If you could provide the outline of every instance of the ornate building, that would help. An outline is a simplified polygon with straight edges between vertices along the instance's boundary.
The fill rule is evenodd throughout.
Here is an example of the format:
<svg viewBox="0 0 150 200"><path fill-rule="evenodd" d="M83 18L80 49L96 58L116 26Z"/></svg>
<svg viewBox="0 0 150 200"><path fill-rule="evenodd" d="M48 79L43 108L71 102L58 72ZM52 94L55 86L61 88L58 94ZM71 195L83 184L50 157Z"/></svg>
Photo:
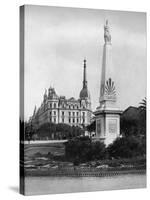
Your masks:
<svg viewBox="0 0 150 200"><path fill-rule="evenodd" d="M88 90L86 72L86 60L84 60L83 81L83 87L80 93L79 98L80 99L74 99L76 98L72 97L68 99L67 100L65 96L58 96L54 88L50 87L47 92L46 90L45 92L41 106L38 109L35 107L33 115L30 119L30 122L34 125L38 126L44 123L50 122L55 123L63 123L76 126L85 126L89 124L90 124L92 111L91 110L91 105L90 94Z"/></svg>

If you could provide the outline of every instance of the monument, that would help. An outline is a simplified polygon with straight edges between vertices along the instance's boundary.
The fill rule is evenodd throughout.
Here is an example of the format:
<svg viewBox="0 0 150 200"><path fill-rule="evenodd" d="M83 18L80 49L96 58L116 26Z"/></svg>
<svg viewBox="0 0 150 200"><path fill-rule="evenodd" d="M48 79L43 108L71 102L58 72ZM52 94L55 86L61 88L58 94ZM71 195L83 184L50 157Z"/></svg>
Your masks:
<svg viewBox="0 0 150 200"><path fill-rule="evenodd" d="M98 106L95 112L94 112L96 120L96 134L95 139L103 141L106 145L106 146L113 142L120 134L120 114L123 112L118 109L117 104L117 98L115 85L114 80L114 71L112 65L112 51L111 36L108 24L108 20L107 20L105 25L104 26L104 40L105 42L103 48L103 56L102 65L101 78L100 93L99 104L100 102L99 108Z"/></svg>

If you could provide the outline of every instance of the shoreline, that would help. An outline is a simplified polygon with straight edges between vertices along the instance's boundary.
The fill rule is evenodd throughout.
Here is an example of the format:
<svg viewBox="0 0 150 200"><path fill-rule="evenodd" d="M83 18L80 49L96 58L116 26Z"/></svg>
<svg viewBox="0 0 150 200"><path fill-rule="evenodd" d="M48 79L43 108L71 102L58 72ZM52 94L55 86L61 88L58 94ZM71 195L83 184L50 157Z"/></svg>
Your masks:
<svg viewBox="0 0 150 200"><path fill-rule="evenodd" d="M53 177L63 177L61 176L70 177L101 177L116 176L120 175L135 174L146 174L146 169L130 169L122 170L124 169L118 170L97 170L99 169L92 170L88 169L84 170L80 169L70 170L66 170L62 169L58 170L59 169L55 170L47 169L45 170L41 169L39 170L26 170L25 172L25 176L28 177L48 176Z"/></svg>

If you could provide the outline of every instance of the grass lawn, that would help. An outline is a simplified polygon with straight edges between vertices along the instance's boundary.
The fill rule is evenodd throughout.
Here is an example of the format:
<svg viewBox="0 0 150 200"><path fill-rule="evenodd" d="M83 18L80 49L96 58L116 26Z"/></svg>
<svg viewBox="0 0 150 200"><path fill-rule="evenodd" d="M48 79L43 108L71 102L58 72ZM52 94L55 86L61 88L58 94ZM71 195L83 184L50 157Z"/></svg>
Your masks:
<svg viewBox="0 0 150 200"><path fill-rule="evenodd" d="M54 155L64 155L65 153L65 147L63 143L50 143L48 144L25 144L24 148L25 154L25 156L32 156L37 153L43 154L47 154L49 152Z"/></svg>

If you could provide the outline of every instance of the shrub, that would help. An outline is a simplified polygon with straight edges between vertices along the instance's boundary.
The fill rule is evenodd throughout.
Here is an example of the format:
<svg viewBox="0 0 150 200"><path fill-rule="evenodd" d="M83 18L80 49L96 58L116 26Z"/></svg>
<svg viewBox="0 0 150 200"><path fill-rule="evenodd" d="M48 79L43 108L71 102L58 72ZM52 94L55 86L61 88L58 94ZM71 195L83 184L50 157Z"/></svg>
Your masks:
<svg viewBox="0 0 150 200"><path fill-rule="evenodd" d="M65 145L65 154L68 159L74 161L74 159L80 161L80 162L84 162L98 159L102 159L105 158L105 146L104 144L100 142L94 142L93 144L89 138L90 137L79 137L81 138L76 138L68 141Z"/></svg>
<svg viewBox="0 0 150 200"><path fill-rule="evenodd" d="M111 143L107 148L107 150L109 157L120 158L130 158L138 156L143 156L146 152L146 143L142 138L133 136L128 136L130 137L127 137L117 138L112 145Z"/></svg>

